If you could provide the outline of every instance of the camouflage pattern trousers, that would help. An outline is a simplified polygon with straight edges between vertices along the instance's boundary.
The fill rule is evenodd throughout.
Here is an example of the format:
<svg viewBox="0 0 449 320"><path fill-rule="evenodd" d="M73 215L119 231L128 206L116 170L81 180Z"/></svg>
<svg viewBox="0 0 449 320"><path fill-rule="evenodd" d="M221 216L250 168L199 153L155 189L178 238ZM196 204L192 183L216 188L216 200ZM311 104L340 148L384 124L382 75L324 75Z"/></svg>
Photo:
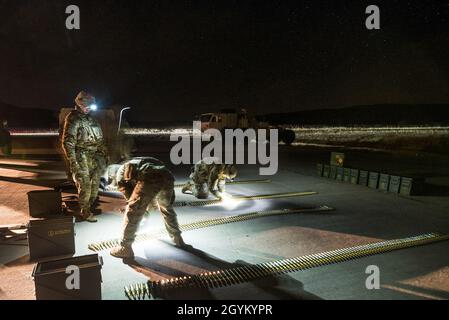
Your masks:
<svg viewBox="0 0 449 320"><path fill-rule="evenodd" d="M141 221L147 211L159 209L163 217L167 231L172 238L181 235L176 213L173 208L173 204L175 200L174 185L174 181L172 176L167 174L161 173L163 175L148 176L143 180L138 180L132 191L128 201L124 218L121 246L131 245L134 241L138 229Z"/></svg>
<svg viewBox="0 0 449 320"><path fill-rule="evenodd" d="M187 189L191 191L194 196L199 199L207 199L209 196L209 187L207 183L208 182L198 183L197 183L191 180L187 184ZM224 192L225 190L225 180L220 180L218 183L217 187L219 192Z"/></svg>
<svg viewBox="0 0 449 320"><path fill-rule="evenodd" d="M79 166L79 170L77 172L73 172L73 179L77 188L79 201L79 205L82 210L90 210L97 197L100 183L100 179L103 173L104 166L95 154L87 153L83 152L79 152L77 155L77 162Z"/></svg>

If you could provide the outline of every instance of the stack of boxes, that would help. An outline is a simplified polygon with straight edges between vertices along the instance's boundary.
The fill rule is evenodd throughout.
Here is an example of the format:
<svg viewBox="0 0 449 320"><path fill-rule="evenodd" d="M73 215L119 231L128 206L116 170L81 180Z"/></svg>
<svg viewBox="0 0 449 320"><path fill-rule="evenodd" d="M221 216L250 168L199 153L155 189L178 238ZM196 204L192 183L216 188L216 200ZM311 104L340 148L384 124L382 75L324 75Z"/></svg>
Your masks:
<svg viewBox="0 0 449 320"><path fill-rule="evenodd" d="M317 165L317 172L318 176L327 178L338 181L365 186L373 189L377 189L381 191L394 193L408 196L413 195L418 195L422 193L424 188L424 179L420 178L403 177L395 175L373 171L364 170L353 168L344 167L344 159L345 157L343 153L331 152L331 158L330 165L327 165L319 163Z"/></svg>
<svg viewBox="0 0 449 320"><path fill-rule="evenodd" d="M75 253L75 232L74 228L75 220L73 216L63 216L61 193L53 190L41 190L28 192L30 220L27 226L27 231L30 259L37 262L33 271L33 275L35 282L36 299L101 299L101 269L102 261L98 254L76 257L72 257ZM80 287L69 287L66 280L71 276L70 270L74 270L73 278L76 285L75 277L79 277Z"/></svg>
<svg viewBox="0 0 449 320"><path fill-rule="evenodd" d="M70 216L63 216L61 193L53 190L28 191L29 212L30 216L27 233L31 260L40 260L56 256L70 256L75 253L74 228L74 218Z"/></svg>

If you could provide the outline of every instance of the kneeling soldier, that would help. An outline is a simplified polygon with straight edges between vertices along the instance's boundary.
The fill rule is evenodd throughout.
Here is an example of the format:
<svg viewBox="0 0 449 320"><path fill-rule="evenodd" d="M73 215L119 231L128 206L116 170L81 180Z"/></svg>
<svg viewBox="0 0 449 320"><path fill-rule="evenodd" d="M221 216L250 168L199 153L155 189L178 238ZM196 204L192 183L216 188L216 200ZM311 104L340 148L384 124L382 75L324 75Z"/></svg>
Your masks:
<svg viewBox="0 0 449 320"><path fill-rule="evenodd" d="M237 174L237 168L233 165L228 165L219 163L219 160L215 158L205 158L194 165L190 178L190 181L182 188L182 192L185 193L190 192L199 199L207 199L210 191L216 198L222 199L225 194L225 189L226 179L233 180Z"/></svg>

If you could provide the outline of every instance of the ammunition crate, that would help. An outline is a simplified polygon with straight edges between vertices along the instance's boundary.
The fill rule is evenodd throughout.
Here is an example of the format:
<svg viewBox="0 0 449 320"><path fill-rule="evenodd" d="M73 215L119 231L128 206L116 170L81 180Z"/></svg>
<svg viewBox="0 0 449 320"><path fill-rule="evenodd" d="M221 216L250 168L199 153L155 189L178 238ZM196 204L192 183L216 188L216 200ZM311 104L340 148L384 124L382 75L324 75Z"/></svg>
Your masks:
<svg viewBox="0 0 449 320"><path fill-rule="evenodd" d="M324 168L323 164L319 163L317 165L317 174L320 178L321 177L323 176L323 172Z"/></svg>
<svg viewBox="0 0 449 320"><path fill-rule="evenodd" d="M336 172L336 180L339 181L343 181L344 168L342 167L337 167Z"/></svg>
<svg viewBox="0 0 449 320"><path fill-rule="evenodd" d="M75 242L74 238L75 234L74 229L74 217L57 217L59 218L54 218L42 220L30 220L28 224L28 240L30 255L30 259L33 260L54 256L73 255L75 252Z"/></svg>
<svg viewBox="0 0 449 320"><path fill-rule="evenodd" d="M370 172L369 174L368 183L368 187L371 188L376 189L378 188L379 180L379 173L377 172Z"/></svg>
<svg viewBox="0 0 449 320"><path fill-rule="evenodd" d="M358 169L350 169L350 183L353 184L358 184L359 182L359 176L360 170Z"/></svg>
<svg viewBox="0 0 449 320"><path fill-rule="evenodd" d="M350 182L351 174L351 169L349 168L344 168L343 171L343 181L346 182Z"/></svg>
<svg viewBox="0 0 449 320"><path fill-rule="evenodd" d="M390 178L389 184L388 191L394 193L399 193L401 182L401 177L399 176L395 176L391 175Z"/></svg>
<svg viewBox="0 0 449 320"><path fill-rule="evenodd" d="M367 186L368 182L368 171L364 170L359 170L359 175L358 184L360 185Z"/></svg>
<svg viewBox="0 0 449 320"><path fill-rule="evenodd" d="M62 216L62 207L61 192L52 190L35 190L27 193L29 205L29 213L31 217L36 218L45 218L55 216Z"/></svg>
<svg viewBox="0 0 449 320"><path fill-rule="evenodd" d="M329 180L330 179L336 179L337 170L337 166L335 166L331 165L330 168Z"/></svg>
<svg viewBox="0 0 449 320"><path fill-rule="evenodd" d="M390 180L390 175L386 174L380 174L379 183L379 187L378 185L379 190L386 191L388 191Z"/></svg>
<svg viewBox="0 0 449 320"><path fill-rule="evenodd" d="M90 255L54 260L37 263L34 268L32 274L35 284L35 292L37 300L101 300L101 290L102 276L101 278L102 259L95 253ZM74 286L74 288L68 288L65 281ZM79 278L79 288L75 286ZM73 275L73 281L67 278Z"/></svg>
<svg viewBox="0 0 449 320"><path fill-rule="evenodd" d="M343 167L344 163L345 155L344 153L336 152L331 152L330 164L336 166L338 166Z"/></svg>
<svg viewBox="0 0 449 320"><path fill-rule="evenodd" d="M328 178L329 178L330 174L330 166L328 165L324 165L323 168L323 177Z"/></svg>
<svg viewBox="0 0 449 320"><path fill-rule="evenodd" d="M424 179L417 178L401 177L400 191L398 192L402 195L418 195L423 193L424 189Z"/></svg>

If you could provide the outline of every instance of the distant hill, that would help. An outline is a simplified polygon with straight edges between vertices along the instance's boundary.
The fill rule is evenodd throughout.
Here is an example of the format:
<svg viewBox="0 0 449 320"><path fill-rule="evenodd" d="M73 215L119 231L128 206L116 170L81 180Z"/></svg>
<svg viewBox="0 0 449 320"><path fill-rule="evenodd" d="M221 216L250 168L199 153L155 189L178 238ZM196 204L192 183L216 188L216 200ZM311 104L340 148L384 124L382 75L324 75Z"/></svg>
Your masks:
<svg viewBox="0 0 449 320"><path fill-rule="evenodd" d="M0 101L0 120L8 120L8 127L13 128L58 128L58 111L50 110L46 109L30 108L24 108L4 103Z"/></svg>
<svg viewBox="0 0 449 320"><path fill-rule="evenodd" d="M341 125L445 125L449 124L449 104L413 105L387 104L385 105L377 105L357 106L335 109L309 110L287 113L274 113L265 115L260 118L274 125L286 124L309 125L332 125L336 126Z"/></svg>
<svg viewBox="0 0 449 320"><path fill-rule="evenodd" d="M411 105L392 105L378 105L356 106L333 109L307 110L287 113L274 113L258 116L258 120L268 121L270 124L277 125L285 124L290 125L328 125L337 126L342 125L346 126L357 125L449 125L449 104ZM59 110L53 110L33 108L24 108L4 103L0 101L0 120L7 120L9 128L59 128L58 116ZM155 122L133 121L129 121L130 127L190 127L192 119L185 121Z"/></svg>

